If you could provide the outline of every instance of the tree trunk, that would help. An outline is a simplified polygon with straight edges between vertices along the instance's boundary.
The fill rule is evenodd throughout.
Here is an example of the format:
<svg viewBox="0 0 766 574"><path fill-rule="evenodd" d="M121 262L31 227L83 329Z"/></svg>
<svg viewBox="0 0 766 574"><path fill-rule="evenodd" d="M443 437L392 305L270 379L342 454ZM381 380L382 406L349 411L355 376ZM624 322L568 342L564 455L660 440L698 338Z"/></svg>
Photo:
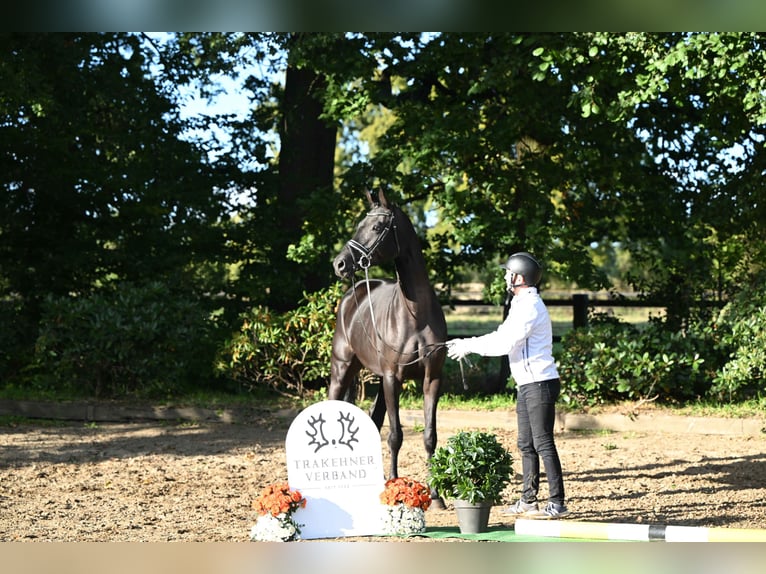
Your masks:
<svg viewBox="0 0 766 574"><path fill-rule="evenodd" d="M270 306L276 310L284 311L296 307L303 291L314 291L328 285L328 273L285 261L288 245L299 242L302 234L302 225L307 215L298 200L315 192L331 193L333 186L334 158L337 133L337 128L320 118L323 108L321 97L325 85L324 78L313 71L289 66L286 73L285 93L282 106L281 145L279 160L279 183L277 215L280 225L281 235L274 238L272 257L278 260L277 267L281 272L270 295Z"/></svg>

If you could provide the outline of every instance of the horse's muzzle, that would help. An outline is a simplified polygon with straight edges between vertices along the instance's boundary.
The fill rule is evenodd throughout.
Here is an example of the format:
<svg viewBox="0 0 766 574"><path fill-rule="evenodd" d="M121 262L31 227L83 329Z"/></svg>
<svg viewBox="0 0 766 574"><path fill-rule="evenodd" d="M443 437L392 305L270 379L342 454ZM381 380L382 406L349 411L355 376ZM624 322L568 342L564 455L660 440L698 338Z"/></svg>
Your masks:
<svg viewBox="0 0 766 574"><path fill-rule="evenodd" d="M353 274L354 270L354 266L352 258L348 257L345 253L341 253L334 259L333 265L336 275L343 279L347 278Z"/></svg>

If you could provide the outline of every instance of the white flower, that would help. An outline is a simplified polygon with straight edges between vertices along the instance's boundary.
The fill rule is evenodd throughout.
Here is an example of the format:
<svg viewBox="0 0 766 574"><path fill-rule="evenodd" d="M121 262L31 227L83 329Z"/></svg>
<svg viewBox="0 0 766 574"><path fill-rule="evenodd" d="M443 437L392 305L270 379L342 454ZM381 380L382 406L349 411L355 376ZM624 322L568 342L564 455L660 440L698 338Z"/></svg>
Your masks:
<svg viewBox="0 0 766 574"><path fill-rule="evenodd" d="M284 542L299 539L300 535L298 525L293 521L292 516L282 513L276 516L268 515L259 516L255 524L250 531L250 540L254 541L269 542Z"/></svg>
<svg viewBox="0 0 766 574"><path fill-rule="evenodd" d="M398 504L394 505L386 505L385 510L382 514L382 530L383 534L402 535L424 532L426 527L425 524L425 514L423 509L408 506L404 504Z"/></svg>

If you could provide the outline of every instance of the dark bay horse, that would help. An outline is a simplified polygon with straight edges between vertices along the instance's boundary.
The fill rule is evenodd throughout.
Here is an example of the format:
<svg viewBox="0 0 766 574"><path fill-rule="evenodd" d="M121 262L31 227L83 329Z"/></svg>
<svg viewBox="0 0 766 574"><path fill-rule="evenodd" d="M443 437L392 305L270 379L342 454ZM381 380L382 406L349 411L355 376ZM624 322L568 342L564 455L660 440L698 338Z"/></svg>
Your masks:
<svg viewBox="0 0 766 574"><path fill-rule="evenodd" d="M334 260L335 273L342 278L353 277L357 270L365 271L365 280L359 281L346 292L339 305L333 342L328 399L353 401L355 397L348 391L354 387L358 372L363 366L381 378L381 385L370 415L380 431L386 412L389 421L390 479L398 476L398 454L404 439L399 416L399 398L404 380L421 380L424 396L424 445L429 461L436 447L437 440L436 415L442 369L446 355L447 326L441 306L428 279L425 263L419 239L410 220L398 206L388 202L381 190L376 198L368 191L370 210L358 225L352 239L348 241ZM369 279L367 268L391 260L395 261L396 280Z"/></svg>

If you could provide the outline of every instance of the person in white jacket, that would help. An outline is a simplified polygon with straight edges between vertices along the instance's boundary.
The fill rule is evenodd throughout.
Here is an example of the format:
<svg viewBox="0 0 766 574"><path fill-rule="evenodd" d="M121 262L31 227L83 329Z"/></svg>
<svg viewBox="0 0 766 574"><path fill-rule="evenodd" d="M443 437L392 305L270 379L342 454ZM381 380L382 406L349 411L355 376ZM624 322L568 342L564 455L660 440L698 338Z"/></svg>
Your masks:
<svg viewBox="0 0 766 574"><path fill-rule="evenodd" d="M517 408L518 446L522 460L523 485L520 499L502 512L512 515L543 519L560 518L569 514L566 504L561 464L554 439L555 403L560 393L560 379L552 352L552 329L550 317L537 289L542 276L542 266L532 255L526 252L519 252L510 256L503 266L506 270L505 277L508 289L513 295L508 316L495 331L482 336L451 339L448 343L448 356L455 360L461 360L472 352L484 356L497 356L508 355L511 373L517 387ZM538 500L540 477L540 458L543 462L548 484L548 502L541 509Z"/></svg>

